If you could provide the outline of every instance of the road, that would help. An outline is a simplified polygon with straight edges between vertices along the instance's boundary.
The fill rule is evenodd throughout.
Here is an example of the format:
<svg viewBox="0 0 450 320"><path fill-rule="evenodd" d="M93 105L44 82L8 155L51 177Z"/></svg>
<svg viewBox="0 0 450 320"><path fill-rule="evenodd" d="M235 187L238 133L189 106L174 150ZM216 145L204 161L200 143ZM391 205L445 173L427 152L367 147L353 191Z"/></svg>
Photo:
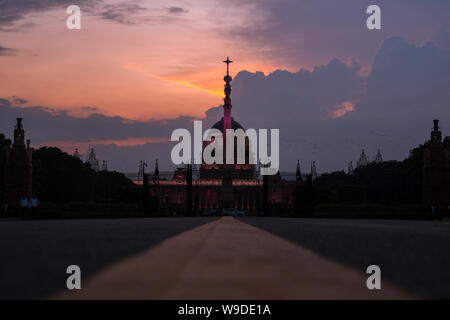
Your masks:
<svg viewBox="0 0 450 320"><path fill-rule="evenodd" d="M371 220L324 219L292 219L270 218L247 218L243 221L299 244L331 259L356 268L362 272L366 270L367 266L374 264L380 266L383 277L417 295L429 298L443 298L450 299L450 222Z"/></svg>
<svg viewBox="0 0 450 320"><path fill-rule="evenodd" d="M237 218L168 218L93 220L23 221L0 221L0 299L59 297L57 298L227 298L273 298L277 299L300 298L407 298L415 296L421 298L450 298L450 223L397 221L263 218ZM365 268L372 264L380 265L382 273L382 295L371 292L365 287ZM83 290L68 293L65 288L66 266L76 264L82 268Z"/></svg>
<svg viewBox="0 0 450 320"><path fill-rule="evenodd" d="M83 277L88 276L109 264L146 249L174 235L214 220L213 218L150 218L148 219L71 220L15 221L0 221L0 299L29 299L44 298L56 291L65 287L67 275L66 267L73 264L81 266Z"/></svg>

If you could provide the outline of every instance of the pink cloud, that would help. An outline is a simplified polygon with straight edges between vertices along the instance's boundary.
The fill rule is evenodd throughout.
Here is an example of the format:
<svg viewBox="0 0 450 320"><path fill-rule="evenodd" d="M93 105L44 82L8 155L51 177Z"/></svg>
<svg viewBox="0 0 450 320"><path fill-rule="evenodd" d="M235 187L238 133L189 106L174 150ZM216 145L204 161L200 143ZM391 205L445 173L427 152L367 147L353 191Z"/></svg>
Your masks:
<svg viewBox="0 0 450 320"><path fill-rule="evenodd" d="M334 106L333 106L332 110L329 114L329 117L334 118L332 119L338 118L343 116L349 112L351 112L354 110L354 106L352 102L346 102L338 104Z"/></svg>

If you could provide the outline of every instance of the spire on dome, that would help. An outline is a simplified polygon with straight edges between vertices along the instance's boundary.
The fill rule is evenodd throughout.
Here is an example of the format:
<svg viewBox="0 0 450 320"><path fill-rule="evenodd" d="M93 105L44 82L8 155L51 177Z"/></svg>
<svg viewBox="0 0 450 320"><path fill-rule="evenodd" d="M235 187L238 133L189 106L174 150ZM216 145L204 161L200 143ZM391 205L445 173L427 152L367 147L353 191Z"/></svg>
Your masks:
<svg viewBox="0 0 450 320"><path fill-rule="evenodd" d="M434 124L433 129L431 133L431 139L430 137L431 142L436 143L440 143L442 140L442 135L441 131L439 127L439 121L440 120L437 119L433 120Z"/></svg>
<svg viewBox="0 0 450 320"><path fill-rule="evenodd" d="M359 159L357 162L357 166L358 168L366 166L368 163L368 159L365 153L364 149L363 148Z"/></svg>
<svg viewBox="0 0 450 320"><path fill-rule="evenodd" d="M230 94L231 96L231 87L230 82L232 81L232 77L229 74L229 65L234 61L231 61L228 56L227 59L223 62L227 64L227 73L225 77L224 76L225 86L224 91L225 95L224 102L223 108L224 107L224 120L223 132L225 133L227 129L231 129L231 109L232 107Z"/></svg>
<svg viewBox="0 0 450 320"><path fill-rule="evenodd" d="M300 181L302 180L301 178L300 163L298 159L297 161L296 176L296 181Z"/></svg>
<svg viewBox="0 0 450 320"><path fill-rule="evenodd" d="M108 171L107 165L107 161L105 160L103 160L102 163L102 167L101 171Z"/></svg>
<svg viewBox="0 0 450 320"><path fill-rule="evenodd" d="M81 157L79 153L78 148L75 148L75 151L73 155L74 157L81 160Z"/></svg>
<svg viewBox="0 0 450 320"><path fill-rule="evenodd" d="M99 163L96 157L96 155L93 148L91 148L87 161L85 162L89 164L89 165L93 170L98 172L99 170Z"/></svg>
<svg viewBox="0 0 450 320"><path fill-rule="evenodd" d="M374 162L376 163L380 163L384 161L383 160L380 149L378 149Z"/></svg>
<svg viewBox="0 0 450 320"><path fill-rule="evenodd" d="M351 175L354 173L353 165L353 163L351 160L348 164L348 168L347 172L350 176Z"/></svg>
<svg viewBox="0 0 450 320"><path fill-rule="evenodd" d="M312 181L316 179L317 177L317 172L316 165L315 161L312 161L311 168L311 179Z"/></svg>

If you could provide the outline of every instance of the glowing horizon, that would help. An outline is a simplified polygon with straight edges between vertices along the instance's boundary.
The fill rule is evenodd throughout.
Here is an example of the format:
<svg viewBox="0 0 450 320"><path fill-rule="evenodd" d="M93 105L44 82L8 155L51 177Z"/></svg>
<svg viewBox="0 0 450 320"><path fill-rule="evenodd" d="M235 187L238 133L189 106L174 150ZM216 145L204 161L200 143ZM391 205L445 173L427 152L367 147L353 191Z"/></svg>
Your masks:
<svg viewBox="0 0 450 320"><path fill-rule="evenodd" d="M240 41L234 40L217 28L211 18L205 18L210 9L208 5L200 6L191 5L189 10L175 14L167 14L167 18L173 20L147 24L121 24L103 20L93 15L88 10L82 11L82 30L68 30L65 25L66 14L64 8L55 9L25 18L33 27L20 32L2 32L2 46L14 48L17 54L1 57L0 64L1 73L0 82L0 96L5 97L18 96L27 100L29 105L37 105L73 111L86 106L95 108L103 114L120 116L132 119L161 119L182 116L202 117L207 109L222 104L224 67L221 61L228 55L233 56L237 63L232 68L233 75L242 70L270 72L276 69L274 64L241 47ZM146 6L150 12L164 8L163 2ZM230 19L238 24L244 23L242 15ZM192 19L198 21L194 28L189 28ZM230 47L226 42L236 42Z"/></svg>

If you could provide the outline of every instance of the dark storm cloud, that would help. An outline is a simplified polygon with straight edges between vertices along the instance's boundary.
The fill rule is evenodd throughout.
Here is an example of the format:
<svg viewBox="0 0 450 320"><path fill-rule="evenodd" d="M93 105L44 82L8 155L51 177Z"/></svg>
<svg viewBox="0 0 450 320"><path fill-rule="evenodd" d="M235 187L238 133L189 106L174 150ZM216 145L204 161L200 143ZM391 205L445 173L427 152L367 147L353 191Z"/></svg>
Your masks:
<svg viewBox="0 0 450 320"><path fill-rule="evenodd" d="M262 122L276 122L278 117L283 117L287 114L302 113L300 121L306 124L312 119L323 119L327 118L334 105L346 102L354 102L363 91L364 79L358 75L359 65L355 60L351 65L345 64L339 60L333 59L326 65L315 67L313 71L301 70L295 73L278 70L266 76L262 73L250 73L245 71L238 74L233 82L233 105L237 106L234 113L237 117L248 119L255 125ZM283 110L280 114L276 113L269 117L265 116L275 110ZM288 116L283 121L290 120ZM254 105L254 109L248 107Z"/></svg>
<svg viewBox="0 0 450 320"><path fill-rule="evenodd" d="M441 119L441 128L444 135L450 135L450 51L432 43L422 46L413 45L401 38L395 37L386 40L376 54L371 74L366 78L359 75L360 65L355 61L349 64L336 59L311 71L303 70L294 73L278 70L268 75L243 71L236 75L232 83L233 117L246 128L280 128L280 158L282 170L295 170L296 159L300 159L303 170L309 169L311 161L316 161L319 172L346 168L348 161L356 161L362 148L373 158L379 147L385 159L404 159L411 149L428 139L433 118ZM183 117L172 119L137 121L95 113L86 118L75 118L67 112L43 107L21 107L12 99L0 99L0 131L10 136L17 115L24 117L24 124L33 143L49 141L86 141L154 137L169 138L173 129L180 128L192 129L193 118ZM161 166L165 171L172 166L169 159L172 143L162 142L131 147L122 147L112 144L95 146L101 159L107 159L117 166L112 167L125 171L133 171L141 159L153 160L157 157L162 159ZM221 117L223 112L221 106L207 110L203 129L209 127ZM329 117L336 108L345 103L352 103L355 110L335 119Z"/></svg>
<svg viewBox="0 0 450 320"><path fill-rule="evenodd" d="M17 50L14 49L1 46L0 47L0 56L10 56L15 55L17 54Z"/></svg>
<svg viewBox="0 0 450 320"><path fill-rule="evenodd" d="M313 160L317 160L322 165L321 170L333 168L340 165L341 160L332 155L344 142L338 140L348 134L347 130L337 130L341 122L331 118L332 112L337 105L347 102L356 103L364 90L365 78L358 76L359 64L355 61L348 65L334 58L328 64L314 68L313 71L301 70L295 73L279 70L267 75L260 73L240 72L232 82L232 93L233 115L245 128L255 128L280 129L280 158L282 170L294 170L296 159L300 159L303 166ZM219 117L221 113L220 107L207 111L208 124Z"/></svg>
<svg viewBox="0 0 450 320"><path fill-rule="evenodd" d="M90 15L96 16L102 19L125 25L133 25L150 22L161 23L165 23L173 21L168 15L182 14L188 11L181 7L171 7L163 9L149 9L140 4L144 3L138 0L130 1L113 2L105 0L79 0L75 2L72 0L0 0L0 31L19 31L29 29L33 24L23 20L28 15L34 13L38 13L57 8L64 8L74 4L78 5L83 11ZM160 12L164 12L163 16Z"/></svg>
<svg viewBox="0 0 450 320"><path fill-rule="evenodd" d="M260 52L272 61L277 61L282 63L318 65L335 58L345 59L349 57L356 57L363 65L370 64L377 50L384 40L388 37L401 35L410 40L422 42L431 40L432 35L437 29L450 27L450 1L444 0L429 1L417 0L379 0L375 2L371 0L323 0L319 1L265 0L232 0L225 2L219 1L221 5L234 6L238 8L248 7L252 14L248 16L247 24L232 26L226 30L228 35L244 43L258 48ZM367 7L375 3L381 7L382 21L382 30L370 31L366 28Z"/></svg>
<svg viewBox="0 0 450 320"><path fill-rule="evenodd" d="M281 129L281 166L293 168L295 156L309 164L311 160L316 160L320 171L346 167L347 160L355 161L361 149L365 148L372 157L380 147L386 159L404 159L408 154L409 150L428 139L433 119L441 119L441 126L444 134L450 135L450 52L431 43L423 46L417 46L409 43L402 38L394 37L386 40L377 52L372 69L372 73L366 79L359 79L356 74L358 65L346 66L335 60L310 72L301 71L297 73L279 72L269 75L243 73L237 76L233 84L233 113L239 120L252 126ZM333 120L324 116L331 106L342 101L353 101L355 111ZM360 91L362 84L366 89Z"/></svg>
<svg viewBox="0 0 450 320"><path fill-rule="evenodd" d="M12 98L14 103L18 105L22 105L27 103L28 101L22 98L16 96L12 96L14 97Z"/></svg>
<svg viewBox="0 0 450 320"><path fill-rule="evenodd" d="M418 129L428 129L430 120L438 117L444 121L450 121L450 51L438 47L431 43L424 46L416 46L407 42L403 39L397 37L386 40L376 55L372 72L368 79L367 90L361 99L356 112L352 115L362 124L384 128L393 133L407 133L414 136Z"/></svg>
<svg viewBox="0 0 450 320"><path fill-rule="evenodd" d="M433 37L433 44L442 49L450 50L450 31L446 30L438 30Z"/></svg>
<svg viewBox="0 0 450 320"><path fill-rule="evenodd" d="M102 18L106 20L110 20L117 23L121 24L132 25L136 24L144 20L148 20L151 18L145 17L138 17L141 15L146 12L147 12L147 8L142 7L136 3L122 2L116 4L108 5L103 6L98 14Z"/></svg>
<svg viewBox="0 0 450 320"><path fill-rule="evenodd" d="M112 21L116 23L128 25L133 25L147 23L163 24L170 23L176 20L173 16L189 12L181 7L155 8L150 9L141 5L144 2L139 0L129 1L130 0L112 4L104 4L99 6L94 10L90 11L89 13L100 17L103 19Z"/></svg>
<svg viewBox="0 0 450 320"><path fill-rule="evenodd" d="M15 30L15 23L31 13L37 13L60 7L68 6L74 4L74 0L0 0L0 30L8 30L12 29ZM80 6L90 6L101 2L101 0L97 1L91 0L79 0L75 3ZM27 27L27 25L23 25L21 26Z"/></svg>
<svg viewBox="0 0 450 320"><path fill-rule="evenodd" d="M119 146L113 143L96 143L100 140L120 140L130 138L158 138L169 139L173 130L179 128L186 128L192 132L194 118L180 116L174 119L136 121L116 116L108 116L101 114L92 114L85 118L71 116L68 111L39 106L33 106L21 107L21 100L0 98L0 133L5 134L8 138L12 138L12 134L17 117L22 117L27 136L31 141L33 145L44 145L53 142L67 141L73 144L73 150L81 143L85 142L94 147L99 159L107 159L110 168L124 172L134 172L140 160L145 159L149 164L157 158L161 161L160 169L165 170L173 169L170 159L170 150L176 142L153 142L135 146ZM87 111L95 111L95 108L83 107Z"/></svg>
<svg viewBox="0 0 450 320"><path fill-rule="evenodd" d="M15 122L15 118L19 117L23 117L30 134L33 138L33 142L37 144L48 141L73 141L86 142L94 140L117 140L129 138L146 138L150 137L161 138L169 138L173 129L184 127L188 128L192 127L192 118L188 117L181 117L173 119L141 121L135 121L116 116L108 116L98 113L94 113L85 118L71 116L69 112L65 110L58 110L46 107L38 106L31 106L21 107L12 99L0 99L0 112L2 116L0 120L0 132L8 133Z"/></svg>
<svg viewBox="0 0 450 320"><path fill-rule="evenodd" d="M0 98L0 107L11 107L11 103L8 99Z"/></svg>

